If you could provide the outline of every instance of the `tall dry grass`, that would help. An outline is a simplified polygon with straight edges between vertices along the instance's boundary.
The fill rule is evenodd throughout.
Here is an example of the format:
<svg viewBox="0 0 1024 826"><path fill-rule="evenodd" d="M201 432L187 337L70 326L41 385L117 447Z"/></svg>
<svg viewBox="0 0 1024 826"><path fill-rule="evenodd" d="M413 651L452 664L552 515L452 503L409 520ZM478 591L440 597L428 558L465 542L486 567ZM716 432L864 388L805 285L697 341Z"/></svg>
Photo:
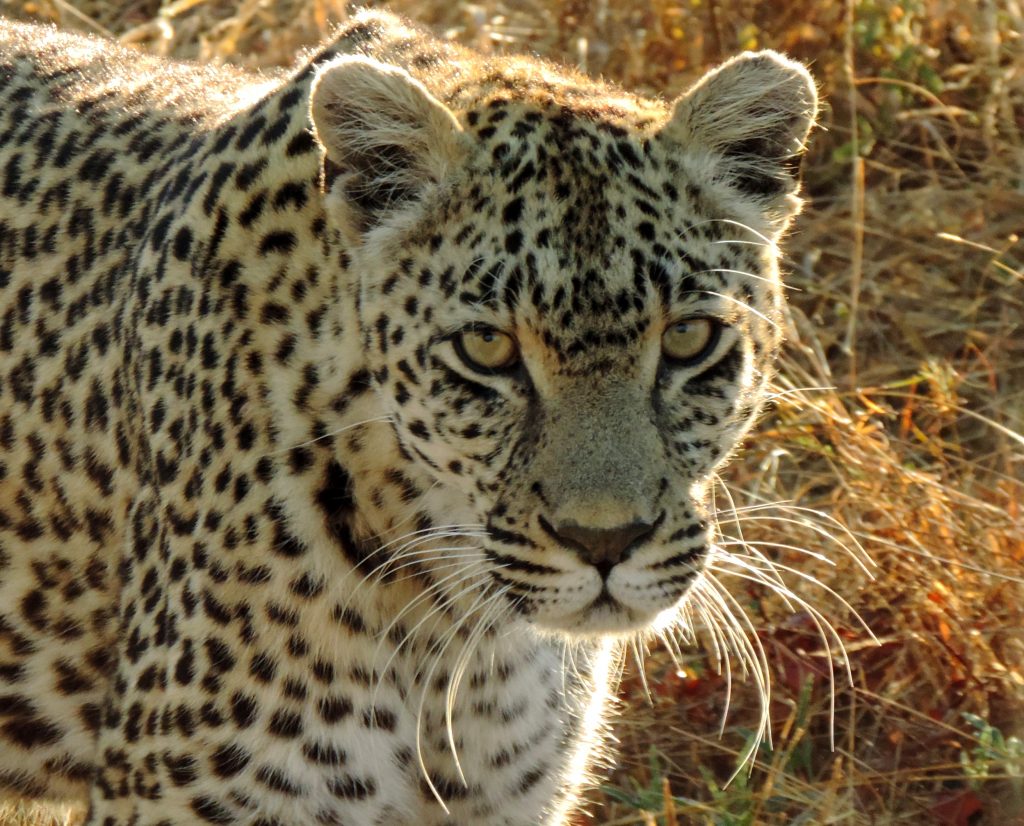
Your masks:
<svg viewBox="0 0 1024 826"><path fill-rule="evenodd" d="M579 823L628 824L1024 824L1024 287L1024 8L1018 0L650 0L394 1L393 8L485 51L529 51L577 65L642 92L675 96L709 64L744 48L777 47L811 64L828 103L804 171L810 203L788 244L789 343L771 412L724 476L737 508L722 524L726 543L742 541L791 571L788 588L831 618L838 635L822 640L812 615L763 585L734 576L729 587L751 619L772 666L772 749L756 747L751 770L729 780L757 725L756 687L739 682L731 686L731 708L719 735L727 687L706 637L675 663L665 649L652 649L624 679L616 731L619 747L607 784L595 792ZM114 4L97 0L6 0L7 11L114 36L156 53L259 67L289 63L296 50L320 39L346 13L342 0L139 0ZM832 713L827 664L845 647L853 683L836 682ZM874 579L867 578L843 549L859 542L875 560ZM881 642L875 645L854 616L855 608Z"/></svg>

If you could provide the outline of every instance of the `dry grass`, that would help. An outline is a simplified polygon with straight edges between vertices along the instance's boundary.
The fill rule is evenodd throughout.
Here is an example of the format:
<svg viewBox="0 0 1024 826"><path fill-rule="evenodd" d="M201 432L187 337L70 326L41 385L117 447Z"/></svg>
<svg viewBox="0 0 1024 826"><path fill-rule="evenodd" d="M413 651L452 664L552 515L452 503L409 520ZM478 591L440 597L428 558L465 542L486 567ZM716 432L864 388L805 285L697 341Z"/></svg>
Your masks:
<svg viewBox="0 0 1024 826"><path fill-rule="evenodd" d="M793 612L770 590L736 578L729 586L752 618L772 663L773 750L758 749L753 770L723 789L756 725L756 690L736 684L724 734L717 736L726 691L710 650L689 650L681 671L662 650L645 657L646 685L634 669L624 682L617 732L622 747L611 778L579 821L610 824L1024 824L1024 745L1024 683L1024 242L1024 8L1018 0L807 0L771 4L754 0L623 0L527 0L515 3L395 0L390 6L484 50L529 50L578 65L645 92L674 96L708 64L741 48L777 47L811 63L829 103L804 174L812 202L789 243L790 341L775 407L725 477L739 505L779 503L722 526L779 562L815 577L842 599L793 574L791 589L829 615L848 651L854 686L836 685L834 750L830 748L828 654L807 612ZM342 0L138 0L114 5L97 0L7 0L8 11L109 33L154 52L258 67L284 63L345 15ZM877 562L874 580L867 579L840 548L857 538ZM841 599L856 607L882 643L875 647ZM787 545L821 552L827 561L812 560Z"/></svg>

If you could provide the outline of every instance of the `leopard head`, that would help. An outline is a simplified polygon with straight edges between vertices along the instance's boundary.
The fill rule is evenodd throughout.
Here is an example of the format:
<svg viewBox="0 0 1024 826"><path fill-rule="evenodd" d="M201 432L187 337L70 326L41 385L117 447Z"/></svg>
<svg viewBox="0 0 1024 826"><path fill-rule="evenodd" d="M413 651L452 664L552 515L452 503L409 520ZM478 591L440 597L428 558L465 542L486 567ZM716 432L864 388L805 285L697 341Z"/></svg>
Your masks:
<svg viewBox="0 0 1024 826"><path fill-rule="evenodd" d="M435 480L460 496L486 527L483 564L491 587L536 626L575 635L631 633L676 610L705 564L713 540L708 485L762 407L780 340L781 289L777 244L799 204L796 168L818 107L814 84L804 67L772 52L746 53L717 68L670 105L634 97L567 72L511 60L503 69L506 82L464 89L447 104L404 70L363 57L343 57L322 68L310 96L312 117L324 154L325 204L358 279L359 313L366 359L403 447Z"/></svg>

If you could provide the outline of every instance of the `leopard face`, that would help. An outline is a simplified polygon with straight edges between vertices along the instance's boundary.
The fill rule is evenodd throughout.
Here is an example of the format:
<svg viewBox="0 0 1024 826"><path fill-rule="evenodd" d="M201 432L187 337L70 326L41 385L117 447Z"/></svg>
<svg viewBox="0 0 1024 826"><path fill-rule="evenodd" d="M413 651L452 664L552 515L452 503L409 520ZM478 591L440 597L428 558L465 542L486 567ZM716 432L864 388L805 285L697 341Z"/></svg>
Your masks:
<svg viewBox="0 0 1024 826"><path fill-rule="evenodd" d="M734 59L670 107L625 96L586 97L549 80L509 91L469 93L449 107L403 72L362 58L345 58L323 69L313 92L312 115L325 151L324 178L329 216L347 241L359 280L359 315L368 366L405 451L436 483L456 493L485 528L483 582L538 628L574 635L630 633L673 614L706 562L713 540L707 493L712 476L750 426L763 402L779 342L778 318L782 300L775 244L798 206L792 167L815 114L815 90L804 69L775 54L763 53Z"/></svg>

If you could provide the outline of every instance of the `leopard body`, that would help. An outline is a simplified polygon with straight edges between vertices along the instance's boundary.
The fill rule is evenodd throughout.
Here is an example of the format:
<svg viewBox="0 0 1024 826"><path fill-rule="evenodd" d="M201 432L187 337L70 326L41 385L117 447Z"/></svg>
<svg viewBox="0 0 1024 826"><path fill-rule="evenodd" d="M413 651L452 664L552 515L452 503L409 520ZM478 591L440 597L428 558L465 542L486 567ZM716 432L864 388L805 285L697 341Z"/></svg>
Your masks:
<svg viewBox="0 0 1024 826"><path fill-rule="evenodd" d="M773 371L781 303L776 244L798 205L792 166L815 114L814 88L803 68L769 52L735 59L674 104L642 98L533 58L484 58L383 14L363 12L290 71L261 77L151 58L97 39L5 22L0 50L0 785L13 794L88 800L89 824L561 824L595 762L615 651L621 640L675 618L713 546L707 482L757 416ZM716 336L696 364L664 356L663 331L703 322ZM515 345L513 365L482 369L460 349L466 330Z"/></svg>

